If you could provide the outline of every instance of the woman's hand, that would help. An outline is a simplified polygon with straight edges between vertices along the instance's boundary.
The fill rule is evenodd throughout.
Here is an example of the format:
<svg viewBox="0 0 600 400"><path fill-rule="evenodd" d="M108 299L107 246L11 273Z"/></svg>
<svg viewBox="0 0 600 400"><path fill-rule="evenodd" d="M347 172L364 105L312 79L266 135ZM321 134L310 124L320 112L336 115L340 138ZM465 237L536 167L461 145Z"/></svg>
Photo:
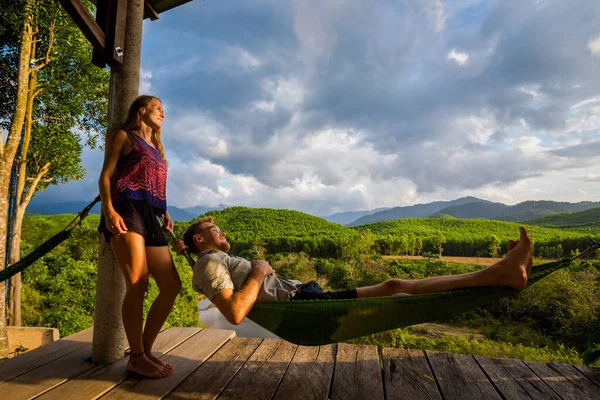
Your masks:
<svg viewBox="0 0 600 400"><path fill-rule="evenodd" d="M125 223L123 219L116 211L112 210L112 211L105 212L106 228L114 235L127 234L128 230Z"/></svg>
<svg viewBox="0 0 600 400"><path fill-rule="evenodd" d="M163 217L163 230L170 232L172 232L174 227L173 221L172 220L168 212L169 211L166 211Z"/></svg>

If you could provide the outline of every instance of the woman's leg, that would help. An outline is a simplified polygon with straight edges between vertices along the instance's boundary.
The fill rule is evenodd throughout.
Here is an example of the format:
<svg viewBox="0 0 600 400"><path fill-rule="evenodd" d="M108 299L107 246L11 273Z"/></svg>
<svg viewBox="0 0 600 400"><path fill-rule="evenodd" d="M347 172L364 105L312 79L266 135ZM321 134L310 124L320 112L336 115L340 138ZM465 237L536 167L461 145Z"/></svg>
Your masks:
<svg viewBox="0 0 600 400"><path fill-rule="evenodd" d="M460 289L489 286L508 286L514 289L522 289L526 286L528 275L532 265L532 243L525 228L521 227L521 235L519 241L509 241L509 254L499 262L489 267L471 273L455 275L434 277L415 280L389 279L381 284L357 289L358 298L391 296L401 294L421 294L450 291Z"/></svg>
<svg viewBox="0 0 600 400"><path fill-rule="evenodd" d="M172 368L168 363L164 363L152 354L152 347L157 336L161 328L171 311L176 298L180 291L181 287L181 281L174 264L168 246L152 247L154 246L146 246L146 253L148 270L156 282L159 289L159 293L152 305L148 313L145 327L143 333L143 340L144 350L148 358L159 365L164 366L170 369Z"/></svg>
<svg viewBox="0 0 600 400"><path fill-rule="evenodd" d="M130 347L131 354L127 369L147 377L159 378L168 376L167 371L149 360L144 354L144 347L142 337L143 315L143 302L148 283L148 271L143 236L132 232L111 237L111 243L115 257L123 274L126 284L126 292L122 307L122 314L125 331Z"/></svg>

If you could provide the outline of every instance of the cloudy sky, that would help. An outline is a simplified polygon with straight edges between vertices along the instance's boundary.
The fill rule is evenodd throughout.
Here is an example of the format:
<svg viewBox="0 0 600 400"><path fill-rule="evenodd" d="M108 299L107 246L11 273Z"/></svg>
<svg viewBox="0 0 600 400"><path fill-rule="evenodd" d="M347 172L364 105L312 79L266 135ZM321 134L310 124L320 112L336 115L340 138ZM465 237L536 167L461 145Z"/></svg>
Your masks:
<svg viewBox="0 0 600 400"><path fill-rule="evenodd" d="M271 0L235 1L197 0L163 14L157 22L144 22L141 92L160 96L165 106L163 137L170 165L168 185L169 204L181 207L232 205L296 209L318 215L453 199L468 195L509 204L530 200L584 201L600 200L600 1L594 0L395 0ZM95 193L102 153L88 150L83 157L89 176L84 181L53 188L38 197L42 200L90 200Z"/></svg>

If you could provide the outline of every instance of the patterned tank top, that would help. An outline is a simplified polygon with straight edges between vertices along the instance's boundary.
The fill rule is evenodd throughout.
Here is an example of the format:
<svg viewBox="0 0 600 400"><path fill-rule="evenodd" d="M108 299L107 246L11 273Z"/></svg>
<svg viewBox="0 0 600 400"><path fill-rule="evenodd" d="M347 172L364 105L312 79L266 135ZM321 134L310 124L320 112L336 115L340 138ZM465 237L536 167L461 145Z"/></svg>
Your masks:
<svg viewBox="0 0 600 400"><path fill-rule="evenodd" d="M147 200L151 206L161 213L166 212L166 193L167 165L156 149L150 146L147 142L137 135L127 132L127 134L132 142L133 146L133 150L127 154L120 157L117 163L116 169L111 180L112 201L115 206L125 199L142 200Z"/></svg>

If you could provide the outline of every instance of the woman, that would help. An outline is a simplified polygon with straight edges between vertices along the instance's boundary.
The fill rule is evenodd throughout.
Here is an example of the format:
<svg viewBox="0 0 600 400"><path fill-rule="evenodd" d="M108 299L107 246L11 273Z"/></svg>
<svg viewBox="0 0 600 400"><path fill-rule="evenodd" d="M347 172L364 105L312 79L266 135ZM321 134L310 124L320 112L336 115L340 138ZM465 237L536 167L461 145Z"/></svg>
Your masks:
<svg viewBox="0 0 600 400"><path fill-rule="evenodd" d="M118 130L108 137L104 162L99 181L99 186L102 203L102 214L99 230L111 244L114 254L125 279L127 289L122 308L123 323L130 347L130 356L126 370L148 377L159 378L170 376L173 367L159 360L151 351L154 342L173 305L182 285L173 262L164 233L156 217L164 214L164 229L172 229L173 223L166 209L166 188L167 166L161 141L161 127L164 116L161 100L151 96L140 96L131 104L123 130ZM154 277L160 291L148 313L145 326L143 326L143 302L150 274Z"/></svg>

